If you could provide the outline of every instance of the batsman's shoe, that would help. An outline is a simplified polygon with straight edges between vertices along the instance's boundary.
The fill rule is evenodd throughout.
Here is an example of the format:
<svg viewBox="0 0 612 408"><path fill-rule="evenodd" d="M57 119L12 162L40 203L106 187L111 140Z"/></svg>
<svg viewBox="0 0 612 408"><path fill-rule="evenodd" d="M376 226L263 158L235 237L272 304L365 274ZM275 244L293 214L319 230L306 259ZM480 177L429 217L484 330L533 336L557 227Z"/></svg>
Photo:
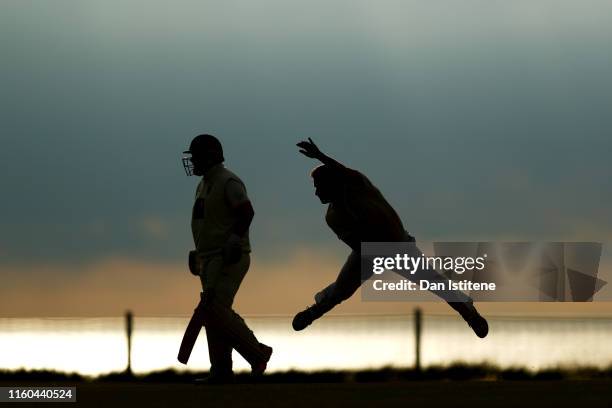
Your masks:
<svg viewBox="0 0 612 408"><path fill-rule="evenodd" d="M259 376L263 374L267 368L267 364L269 361L273 352L273 348L262 343L260 343L260 347L262 348L264 356L263 360L251 366L252 370L252 375Z"/></svg>
<svg viewBox="0 0 612 408"><path fill-rule="evenodd" d="M300 331L312 324L314 320L318 319L322 314L319 310L318 304L315 304L296 314L292 322L292 326L295 331Z"/></svg>
<svg viewBox="0 0 612 408"><path fill-rule="evenodd" d="M193 381L195 385L214 385L233 384L235 380L233 373L229 374L222 374L224 375L216 374L212 374L206 377L202 378L197 378Z"/></svg>
<svg viewBox="0 0 612 408"><path fill-rule="evenodd" d="M487 336L489 329L486 319L481 316L476 309L471 301L469 302L449 302L450 306L454 308L459 313L472 329L479 338L483 338Z"/></svg>

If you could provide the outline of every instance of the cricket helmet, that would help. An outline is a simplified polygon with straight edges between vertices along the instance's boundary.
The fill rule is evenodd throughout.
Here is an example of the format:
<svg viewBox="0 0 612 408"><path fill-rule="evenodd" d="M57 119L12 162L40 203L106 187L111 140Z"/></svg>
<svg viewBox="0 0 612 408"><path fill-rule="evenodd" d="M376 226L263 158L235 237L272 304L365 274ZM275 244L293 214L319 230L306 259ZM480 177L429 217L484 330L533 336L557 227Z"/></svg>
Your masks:
<svg viewBox="0 0 612 408"><path fill-rule="evenodd" d="M217 138L209 134L202 134L194 137L189 146L189 149L183 152L182 163L185 171L188 176L194 175L193 170L194 167L192 159L195 156L203 158L205 157L219 163L224 161L223 150L221 143Z"/></svg>

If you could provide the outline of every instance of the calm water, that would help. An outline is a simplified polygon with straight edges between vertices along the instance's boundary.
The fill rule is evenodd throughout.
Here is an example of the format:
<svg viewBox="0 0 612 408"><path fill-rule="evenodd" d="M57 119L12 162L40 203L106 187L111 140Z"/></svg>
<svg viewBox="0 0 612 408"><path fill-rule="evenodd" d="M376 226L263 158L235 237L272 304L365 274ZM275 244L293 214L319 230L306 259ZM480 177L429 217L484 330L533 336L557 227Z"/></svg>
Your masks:
<svg viewBox="0 0 612 408"><path fill-rule="evenodd" d="M436 365L462 361L470 363L489 362L503 367L518 366L534 369L560 365L605 366L612 364L612 348L609 341L612 336L612 319L528 318L490 318L491 333L486 340L476 338L466 324L457 317L425 316L423 328L422 359L424 365ZM246 319L261 341L273 346L275 350L269 367L270 371L369 368L388 366L407 367L414 363L414 322L410 316L339 316L325 318L303 332L296 333L291 330L289 317L255 317ZM43 319L0 319L0 369L52 369L92 375L125 369L127 354L124 322L123 318L47 318ZM204 330L197 343L188 366L183 366L175 360L183 331L188 321L188 317L165 317L161 318L136 318L134 324L132 363L134 371L143 372L168 368L201 370L209 367ZM247 363L235 354L235 366L237 370L248 369Z"/></svg>

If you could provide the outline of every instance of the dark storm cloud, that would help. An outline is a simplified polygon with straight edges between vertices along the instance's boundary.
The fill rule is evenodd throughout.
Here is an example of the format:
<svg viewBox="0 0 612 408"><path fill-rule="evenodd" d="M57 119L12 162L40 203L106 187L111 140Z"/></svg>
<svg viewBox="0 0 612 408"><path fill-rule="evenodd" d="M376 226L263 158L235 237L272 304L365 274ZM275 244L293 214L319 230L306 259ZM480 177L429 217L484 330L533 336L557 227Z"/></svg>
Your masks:
<svg viewBox="0 0 612 408"><path fill-rule="evenodd" d="M605 240L612 229L608 216L612 201L609 185L612 120L612 54L609 44L612 11L608 2L506 1L471 1L197 2L105 1L3 2L0 8L0 73L2 78L0 176L2 188L0 256L8 260L79 260L108 255L181 258L191 245L188 221L195 180L183 176L178 154L199 131L215 133L224 141L228 166L244 177L257 213L252 235L256 251L268 255L300 245L338 245L322 220L323 209L313 196L307 172L315 164L296 154L295 141L311 135L326 151L369 175L401 213L407 228L420 237L439 239L499 238Z"/></svg>

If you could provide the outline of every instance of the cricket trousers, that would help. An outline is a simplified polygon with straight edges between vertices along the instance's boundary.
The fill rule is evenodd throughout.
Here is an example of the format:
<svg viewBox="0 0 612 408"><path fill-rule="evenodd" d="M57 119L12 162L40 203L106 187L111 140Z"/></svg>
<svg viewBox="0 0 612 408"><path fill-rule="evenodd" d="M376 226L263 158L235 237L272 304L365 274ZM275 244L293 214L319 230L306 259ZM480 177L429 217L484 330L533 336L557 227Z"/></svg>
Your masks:
<svg viewBox="0 0 612 408"><path fill-rule="evenodd" d="M361 255L359 251L353 250L338 274L336 281L332 283L315 295L315 300L318 314L322 315L353 295L361 285L365 281L371 277L373 273L371 269L362 274L361 267ZM434 269L421 268L413 274L406 271L397 271L398 274L409 280L417 282L422 279L432 282L443 282L448 279L441 275ZM431 292L435 294L442 299L449 303L454 302L464 303L473 301L469 296L460 291L454 290L446 290L442 291L432 290ZM408 255L412 257L420 257L422 253L416 245L409 245ZM403 242L414 242L414 238L407 233Z"/></svg>
<svg viewBox="0 0 612 408"><path fill-rule="evenodd" d="M232 350L236 349L252 366L265 358L260 343L241 317L232 308L233 301L242 281L250 266L250 257L248 253L243 253L239 261L230 265L225 264L221 255L212 256L203 260L203 272L200 276L204 297L204 306L207 312L204 325L206 332L212 375L223 375L232 373Z"/></svg>

